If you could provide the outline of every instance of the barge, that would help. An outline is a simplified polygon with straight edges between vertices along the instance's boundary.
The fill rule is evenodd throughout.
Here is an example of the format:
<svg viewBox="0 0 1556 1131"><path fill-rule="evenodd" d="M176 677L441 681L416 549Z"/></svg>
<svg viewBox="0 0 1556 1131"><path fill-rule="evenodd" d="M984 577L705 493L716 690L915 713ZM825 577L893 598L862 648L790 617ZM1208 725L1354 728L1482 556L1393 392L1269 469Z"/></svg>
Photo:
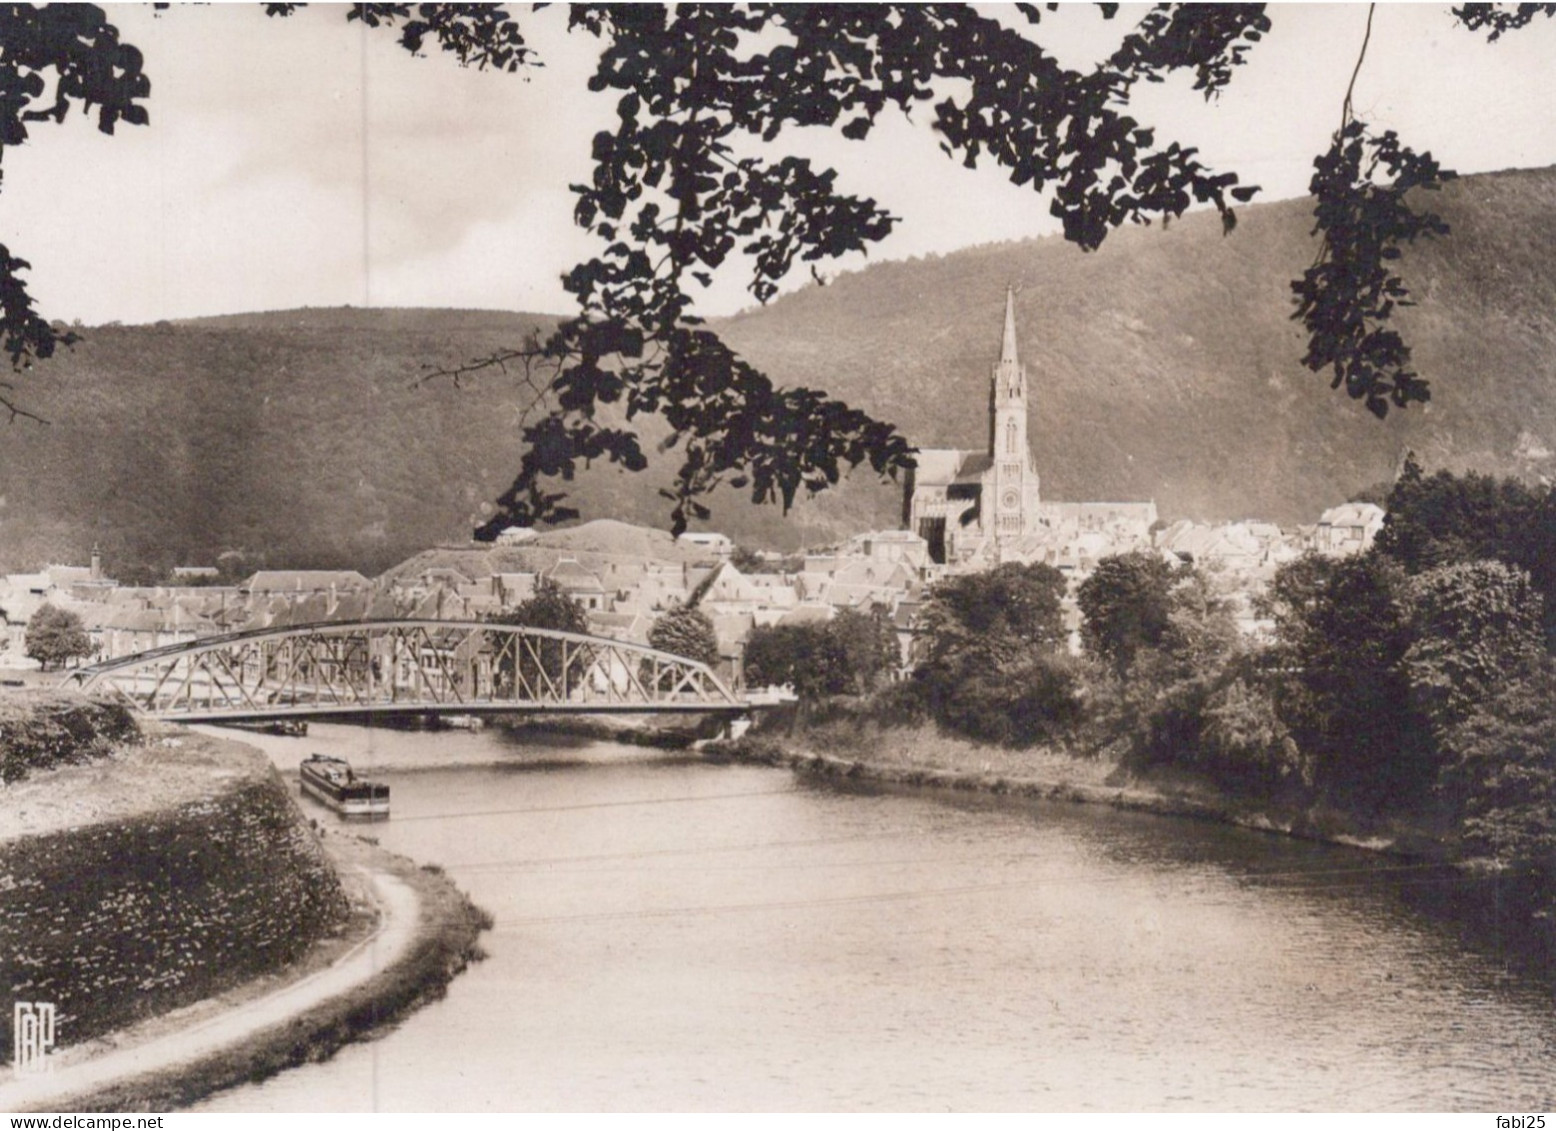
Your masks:
<svg viewBox="0 0 1556 1131"><path fill-rule="evenodd" d="M301 790L346 818L387 819L389 815L390 795L389 785L358 777L344 759L315 753L298 765Z"/></svg>

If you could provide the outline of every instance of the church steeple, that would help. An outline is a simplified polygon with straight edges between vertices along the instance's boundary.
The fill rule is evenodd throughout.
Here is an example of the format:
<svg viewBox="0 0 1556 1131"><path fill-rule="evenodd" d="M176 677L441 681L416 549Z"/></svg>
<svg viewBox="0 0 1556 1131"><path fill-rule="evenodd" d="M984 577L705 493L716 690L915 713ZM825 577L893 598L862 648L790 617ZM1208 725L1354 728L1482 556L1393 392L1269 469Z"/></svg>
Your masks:
<svg viewBox="0 0 1556 1131"><path fill-rule="evenodd" d="M991 373L990 409L989 478L986 485L988 513L986 531L993 534L997 544L1002 547L1027 533L1037 521L1033 511L1038 501L1038 478L1032 462L1027 436L1028 418L1026 374L1018 358L1013 287L1007 287L1001 354Z"/></svg>
<svg viewBox="0 0 1556 1131"><path fill-rule="evenodd" d="M1013 401L1025 402L1026 386L1025 372L1018 359L1014 310L1014 288L1007 287L1004 324L1000 358L993 370L992 407L996 414L1001 406L1010 406ZM1020 406L1024 416L1024 403Z"/></svg>

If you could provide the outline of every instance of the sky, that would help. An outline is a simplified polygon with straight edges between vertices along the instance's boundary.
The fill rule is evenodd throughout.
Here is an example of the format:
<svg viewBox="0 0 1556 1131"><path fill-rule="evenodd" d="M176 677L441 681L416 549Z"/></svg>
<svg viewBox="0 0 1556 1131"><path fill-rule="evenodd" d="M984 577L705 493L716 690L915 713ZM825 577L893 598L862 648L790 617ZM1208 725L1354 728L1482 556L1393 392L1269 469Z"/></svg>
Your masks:
<svg viewBox="0 0 1556 1131"><path fill-rule="evenodd" d="M410 57L388 32L346 22L343 6L314 5L287 19L268 19L255 4L194 7L107 6L124 39L141 48L152 84L149 125L102 135L78 112L61 126L37 125L28 144L4 152L0 239L31 264L30 287L44 316L92 325L308 306L427 306L568 312L559 276L594 250L591 238L573 225L570 184L588 178L590 136L611 124L614 99L585 89L599 45L587 36L566 34L564 10L514 8L546 66L512 75L461 68L451 56ZM1556 87L1547 78L1556 59L1556 21L1545 21L1492 44L1456 25L1446 4L1382 4L1355 91L1356 114L1464 173L1556 164ZM1334 128L1367 21L1364 4L1274 4L1272 31L1220 99L1207 105L1184 81L1146 88L1132 112L1164 137L1199 146L1208 163L1262 186L1264 201L1300 195ZM793 135L795 149L839 169L842 188L874 197L903 220L870 259L900 259L1055 232L1046 197L1009 184L996 167L967 171L940 153L925 114L912 123L889 111L867 142L849 142L819 129ZM1090 5L1076 5L1044 20L1044 40L1071 66L1104 55L1143 8L1105 22ZM730 313L752 302L731 271L698 301L703 314Z"/></svg>

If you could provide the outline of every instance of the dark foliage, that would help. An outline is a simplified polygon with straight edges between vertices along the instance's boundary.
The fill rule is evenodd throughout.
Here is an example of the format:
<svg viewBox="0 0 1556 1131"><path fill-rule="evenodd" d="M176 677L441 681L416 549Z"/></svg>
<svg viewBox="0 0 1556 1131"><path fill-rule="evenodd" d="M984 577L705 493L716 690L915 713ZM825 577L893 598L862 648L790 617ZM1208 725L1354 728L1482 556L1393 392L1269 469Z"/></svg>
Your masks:
<svg viewBox="0 0 1556 1131"><path fill-rule="evenodd" d="M866 613L853 609L841 609L826 626L841 652L844 667L854 692L864 695L881 686L897 668L900 654L896 631L889 617L882 608Z"/></svg>
<svg viewBox="0 0 1556 1131"><path fill-rule="evenodd" d="M829 621L787 625L757 626L750 635L744 655L745 684L753 687L790 685L801 698L814 699L827 695L867 694L883 685L897 666L898 650L895 631L884 612L865 613L845 608Z"/></svg>
<svg viewBox="0 0 1556 1131"><path fill-rule="evenodd" d="M518 642L505 635L496 644L498 651L497 678L507 683L539 690L545 682L559 679L564 669L564 651L571 646L557 639L539 636ZM567 595L555 581L542 576L537 582L534 595L510 611L488 617L491 623L518 625L584 635L589 631L587 613L579 603Z"/></svg>
<svg viewBox="0 0 1556 1131"><path fill-rule="evenodd" d="M1440 784L1441 792L1463 817L1463 835L1470 848L1501 864L1533 872L1543 884L1547 901L1556 895L1556 672L1548 662L1524 678L1504 684L1495 696L1451 730L1444 739L1446 757Z"/></svg>
<svg viewBox="0 0 1556 1131"><path fill-rule="evenodd" d="M1542 601L1525 572L1497 561L1478 561L1442 566L1412 579L1406 593L1410 605L1412 641L1402 660L1415 707L1439 735L1490 701L1500 689L1525 677L1546 657L1542 627Z"/></svg>
<svg viewBox="0 0 1556 1131"><path fill-rule="evenodd" d="M1227 603L1214 593L1206 577L1190 565L1173 566L1150 554L1135 553L1104 558L1077 594L1083 616L1082 636L1089 653L1099 661L1098 698L1104 702L1094 726L1108 740L1123 739L1134 763L1144 765L1167 765L1202 770L1233 789L1267 782L1270 770L1285 772L1286 760L1277 735L1255 735L1254 700L1264 691L1249 664L1240 662L1236 630ZM1245 682L1243 695L1228 686L1240 678Z"/></svg>
<svg viewBox="0 0 1556 1131"><path fill-rule="evenodd" d="M1336 559L1306 558L1279 570L1268 600L1277 625L1278 711L1302 750L1312 759L1316 786L1338 800L1370 809L1409 808L1427 796L1438 768L1428 723L1415 707L1404 659L1414 640L1405 576L1398 566L1379 554Z"/></svg>
<svg viewBox="0 0 1556 1131"><path fill-rule="evenodd" d="M744 660L745 683L753 687L789 685L803 699L811 699L830 694L841 694L852 689L846 653L826 622L805 624L760 626L755 628L748 639Z"/></svg>
<svg viewBox="0 0 1556 1131"><path fill-rule="evenodd" d="M28 142L34 126L47 122L62 123L74 107L87 114L95 110L97 129L111 135L119 122L143 126L149 119L141 100L150 94L150 82L142 69L143 57L135 47L122 42L101 8L87 4L0 4L0 151ZM75 335L57 329L38 315L21 276L29 264L0 245L0 343L16 370L27 368L35 358L50 358L58 345L75 342ZM7 396L12 386L0 382L0 404L14 414L18 411Z"/></svg>
<svg viewBox="0 0 1556 1131"><path fill-rule="evenodd" d="M1471 32L1489 28L1488 41L1494 42L1505 32L1519 29L1529 25L1537 16L1556 17L1556 4L1546 3L1519 3L1510 10L1506 6L1490 3L1465 3L1452 8L1455 15Z"/></svg>
<svg viewBox="0 0 1556 1131"><path fill-rule="evenodd" d="M1518 480L1471 473L1455 475L1443 470L1427 476L1412 454L1408 459L1388 498L1386 522L1376 541L1377 550L1400 564L1408 573L1415 574L1452 564L1494 560L1524 569L1542 599L1547 640L1556 641L1556 518L1556 497L1549 488L1534 489Z"/></svg>
<svg viewBox="0 0 1556 1131"><path fill-rule="evenodd" d="M47 770L58 766L84 763L107 757L123 746L140 740L140 729L131 710L120 703L70 697L35 699L0 704L0 784L19 780L33 770Z"/></svg>
<svg viewBox="0 0 1556 1131"><path fill-rule="evenodd" d="M654 648L710 666L716 666L719 658L718 643L713 623L706 613L694 607L676 606L663 614L653 623L648 635L648 643Z"/></svg>
<svg viewBox="0 0 1556 1131"><path fill-rule="evenodd" d="M1077 602L1083 617L1081 632L1086 651L1121 675L1130 668L1141 650L1160 646L1168 630L1173 603L1173 591L1180 572L1157 555L1137 552L1103 558L1077 591Z"/></svg>
<svg viewBox="0 0 1556 1131"><path fill-rule="evenodd" d="M983 655L963 654L951 665L922 672L918 679L925 688L930 709L937 722L950 731L981 741L1017 747L1062 738L1083 715L1083 670L1078 660L1064 652L1002 651L992 649Z"/></svg>
<svg viewBox="0 0 1556 1131"><path fill-rule="evenodd" d="M945 578L933 590L921 625L922 659L914 675L936 720L948 729L976 739L1016 745L1058 736L1081 716L1081 667L1063 651L1065 637L1060 606L1066 583L1059 571L1045 564L1006 564L989 571Z"/></svg>
<svg viewBox="0 0 1556 1131"><path fill-rule="evenodd" d="M1435 190L1457 174L1442 169L1430 154L1415 154L1390 130L1374 138L1364 122L1349 121L1334 139L1329 151L1317 159L1310 189L1315 198L1315 230L1323 240L1317 260L1292 287L1298 303L1294 317L1302 321L1310 336L1304 364L1315 371L1331 370L1331 388L1343 388L1381 420L1391 405L1401 408L1430 399L1428 384L1409 368L1411 352L1390 320L1396 308L1413 304L1396 268L1403 246L1422 236L1447 235L1449 226L1435 213L1413 211L1406 197L1414 190Z"/></svg>

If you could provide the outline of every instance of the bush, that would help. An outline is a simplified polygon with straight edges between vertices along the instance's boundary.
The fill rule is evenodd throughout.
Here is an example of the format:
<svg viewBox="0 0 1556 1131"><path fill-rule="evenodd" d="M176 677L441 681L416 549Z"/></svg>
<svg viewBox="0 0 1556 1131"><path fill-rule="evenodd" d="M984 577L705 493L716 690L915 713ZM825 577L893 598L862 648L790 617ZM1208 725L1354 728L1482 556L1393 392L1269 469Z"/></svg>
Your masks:
<svg viewBox="0 0 1556 1131"><path fill-rule="evenodd" d="M719 660L719 647L714 625L706 613L693 606L678 605L658 617L651 627L648 636L648 643L653 648L715 668Z"/></svg>
<svg viewBox="0 0 1556 1131"><path fill-rule="evenodd" d="M1016 746L1056 740L1078 721L1084 708L1080 661L1062 652L1043 652L1012 657L997 665L987 665L978 656L952 670L932 669L922 677L922 694L936 721L950 730L976 740Z"/></svg>
<svg viewBox="0 0 1556 1131"><path fill-rule="evenodd" d="M1278 714L1270 688L1259 679L1238 674L1208 695L1204 701L1199 750L1201 764L1223 784L1247 789L1268 790L1283 787L1310 787L1313 783L1313 766L1303 755Z"/></svg>
<svg viewBox="0 0 1556 1131"><path fill-rule="evenodd" d="M1540 670L1503 688L1494 699L1481 705L1443 736L1445 761L1439 783L1440 794L1459 814L1465 845L1502 865L1532 871L1541 877L1549 895L1556 884L1556 672L1548 662Z"/></svg>
<svg viewBox="0 0 1556 1131"><path fill-rule="evenodd" d="M140 740L140 728L131 709L116 702L58 695L39 698L19 699L0 705L0 780L7 783L19 780L32 770L87 762L110 755L121 745Z"/></svg>
<svg viewBox="0 0 1556 1131"><path fill-rule="evenodd" d="M1438 731L1463 720L1502 688L1531 671L1544 654L1543 601L1524 570L1492 560L1447 565L1412 578L1408 587L1413 639L1402 661L1416 706Z"/></svg>

